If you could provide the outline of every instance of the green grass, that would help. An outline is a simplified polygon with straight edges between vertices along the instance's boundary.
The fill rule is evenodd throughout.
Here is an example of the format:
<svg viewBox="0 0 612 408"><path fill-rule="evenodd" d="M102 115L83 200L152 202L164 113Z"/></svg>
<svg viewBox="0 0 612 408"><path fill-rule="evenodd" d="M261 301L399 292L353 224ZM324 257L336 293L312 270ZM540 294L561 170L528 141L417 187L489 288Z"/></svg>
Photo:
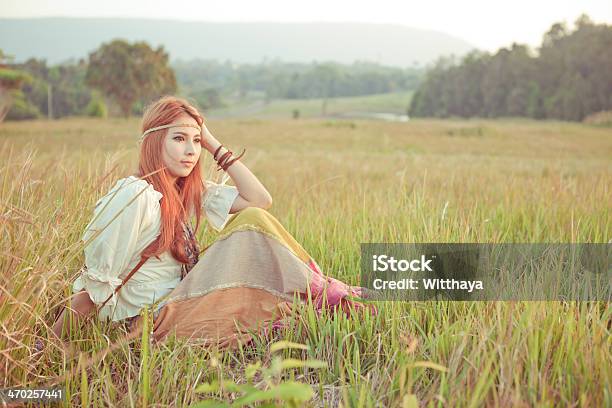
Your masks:
<svg viewBox="0 0 612 408"><path fill-rule="evenodd" d="M173 339L160 348L146 348L147 335L101 355L93 355L124 334L118 325L99 322L70 333L74 346L83 353L80 361L51 346L37 360L29 355L36 337L47 338L57 305L70 294L70 285L83 261L79 240L100 195L136 167L139 120L73 119L2 124L0 128L1 254L0 342L2 387L42 385L59 375L66 375L64 386L74 406L84 401L91 406L185 406L207 397L238 398L234 392L196 393L199 385L225 378L244 385L253 364L274 365L270 343L282 340L308 345L308 349L283 349L281 357L326 361L326 368L295 367L285 372L282 379L312 385L311 406L533 406L611 406L611 311L605 302L393 302L379 304L379 315L315 319L309 305L301 305L295 324L276 338L256 338L254 349L231 352L187 346ZM404 123L352 121L234 119L209 121L209 130L231 149L248 148L243 161L271 192L275 203L270 210L316 260L327 274L358 285L360 242L609 242L612 237L611 197L612 179L612 137L606 129L571 123L505 120L441 121L417 120ZM216 235L209 229L197 233L202 245L212 242ZM78 363L94 356L94 362L87 367ZM266 380L255 377L254 383L262 387Z"/></svg>

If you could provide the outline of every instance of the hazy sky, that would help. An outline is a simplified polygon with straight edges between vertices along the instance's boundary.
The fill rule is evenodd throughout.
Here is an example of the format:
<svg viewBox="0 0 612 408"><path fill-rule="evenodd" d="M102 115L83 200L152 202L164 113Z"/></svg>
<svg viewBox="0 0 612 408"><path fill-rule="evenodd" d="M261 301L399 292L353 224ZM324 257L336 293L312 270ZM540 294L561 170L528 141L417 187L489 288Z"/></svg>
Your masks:
<svg viewBox="0 0 612 408"><path fill-rule="evenodd" d="M394 23L412 27L436 30L457 36L480 48L492 51L500 47L509 45L514 41L535 46L539 45L543 34L555 21L566 21L571 27L577 17L584 11L597 23L612 23L612 0L515 0L511 1L479 0L448 1L436 0L415 1L389 0L368 1L356 0L304 0L300 1L278 0L221 0L215 1L199 0L108 0L100 1L70 0L0 0L0 17L38 17L59 16L163 18L195 21L228 22L256 21L261 22L310 22L314 21L331 22L340 21L384 23Z"/></svg>

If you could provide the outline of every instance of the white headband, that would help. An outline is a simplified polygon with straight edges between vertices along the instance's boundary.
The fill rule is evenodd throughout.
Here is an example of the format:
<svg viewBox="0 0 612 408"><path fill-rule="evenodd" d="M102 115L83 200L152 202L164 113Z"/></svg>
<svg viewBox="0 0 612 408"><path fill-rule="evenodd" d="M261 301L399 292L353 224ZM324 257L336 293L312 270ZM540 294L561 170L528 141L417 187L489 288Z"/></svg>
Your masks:
<svg viewBox="0 0 612 408"><path fill-rule="evenodd" d="M166 124L168 125L163 125L152 128L149 129L144 132L141 137L142 141L146 135L154 131L172 127L192 127L198 129L201 133L201 129L198 125L188 124Z"/></svg>

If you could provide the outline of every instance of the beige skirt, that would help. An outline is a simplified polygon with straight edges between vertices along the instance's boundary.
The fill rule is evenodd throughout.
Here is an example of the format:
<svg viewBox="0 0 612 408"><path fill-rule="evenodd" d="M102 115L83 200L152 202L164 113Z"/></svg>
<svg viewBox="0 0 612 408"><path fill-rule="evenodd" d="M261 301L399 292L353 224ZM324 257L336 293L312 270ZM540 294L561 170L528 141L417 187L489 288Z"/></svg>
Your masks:
<svg viewBox="0 0 612 408"><path fill-rule="evenodd" d="M216 241L207 248L188 274L171 293L152 307L153 317L152 337L154 342L162 342L172 335L186 339L189 343L233 347L251 342L253 333L285 325L291 313L293 301L305 302L310 298L316 310L339 308L348 314L353 307L376 312L373 306L368 307L354 298L362 297L362 289L323 275L318 265L273 215L261 208L250 207L234 214ZM129 330L132 335L139 333L142 327L142 317L138 316L130 321Z"/></svg>

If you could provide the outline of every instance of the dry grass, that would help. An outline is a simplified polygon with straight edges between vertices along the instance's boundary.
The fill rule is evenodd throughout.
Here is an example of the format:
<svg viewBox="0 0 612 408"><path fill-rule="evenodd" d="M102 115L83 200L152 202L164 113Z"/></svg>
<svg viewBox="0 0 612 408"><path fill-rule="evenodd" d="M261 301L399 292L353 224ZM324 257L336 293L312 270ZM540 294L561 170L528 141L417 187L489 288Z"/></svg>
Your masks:
<svg viewBox="0 0 612 408"><path fill-rule="evenodd" d="M304 120L294 121L228 120L209 122L209 128L226 146L248 149L244 161L274 195L273 213L329 274L356 285L359 275L359 244L363 242L611 242L612 135L606 129L562 122L506 121L413 121L406 123ZM73 404L132 406L142 403L143 384L151 383L147 399L163 406L185 406L203 397L194 393L194 386L222 374L239 380L248 362L269 360L268 339L262 339L253 350L231 353L187 347L178 342L151 351L144 373L140 340L109 353L84 371L64 351L51 347L36 359L30 355L35 338L46 338L58 304L70 294L69 287L84 258L79 241L97 198L134 168L137 157L136 143L139 121L74 119L4 124L0 128L1 235L0 368L1 386L39 385L56 376L67 374L65 386ZM310 345L311 351L286 355L327 361L325 370L294 369L295 379L312 384L316 395L312 405L391 406L414 402L429 406L611 406L611 314L607 303L511 302L398 302L381 305L378 317L354 319L309 319L311 310L303 309L304 319L280 337ZM87 357L121 335L120 328L100 322L72 334L75 347ZM201 230L198 235L203 244L214 241L212 230ZM435 363L445 370L423 366L419 361Z"/></svg>

